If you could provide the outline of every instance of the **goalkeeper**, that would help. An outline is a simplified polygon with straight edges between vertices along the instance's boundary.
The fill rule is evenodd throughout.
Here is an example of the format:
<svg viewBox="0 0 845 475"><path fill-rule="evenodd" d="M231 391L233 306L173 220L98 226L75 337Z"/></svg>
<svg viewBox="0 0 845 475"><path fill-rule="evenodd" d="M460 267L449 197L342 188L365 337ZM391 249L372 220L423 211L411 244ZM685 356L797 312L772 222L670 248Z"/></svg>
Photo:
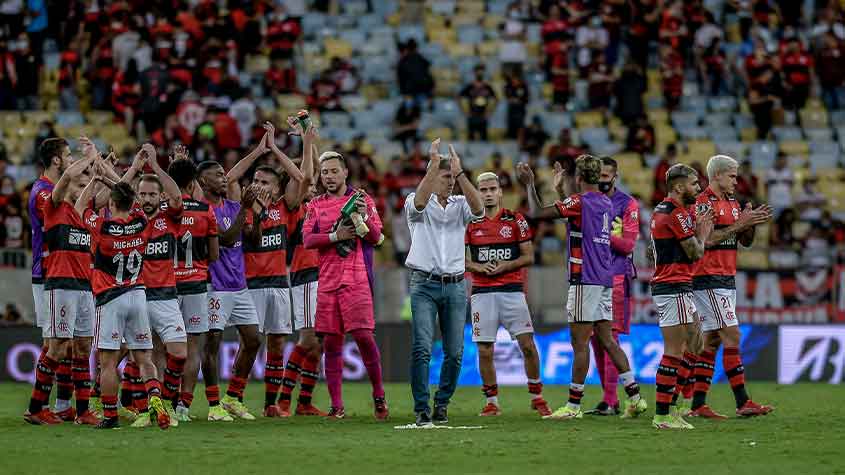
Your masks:
<svg viewBox="0 0 845 475"><path fill-rule="evenodd" d="M347 185L348 169L344 157L337 152L324 152L320 158L320 181L327 192L309 202L303 227L304 247L319 251L319 283L316 312L316 332L323 340L326 379L331 401L330 418L340 419L345 416L341 387L343 363L342 356L345 333L351 334L357 344L373 388L374 412L376 420L387 420L388 412L382 380L380 354L374 338L373 279L373 247L380 243L382 223L371 198L361 191L355 190Z"/></svg>
<svg viewBox="0 0 845 475"><path fill-rule="evenodd" d="M612 202L613 218L611 238L613 281L612 306L613 312L613 338L618 342L618 334L628 334L630 330L631 300L631 283L636 274L632 259L632 254L638 237L639 225L639 207L637 201L627 194L618 190L616 184L618 166L616 161L609 157L603 157L600 179L598 186L600 191L606 194ZM599 343L597 337L593 335L591 342L599 375L603 388L603 400L592 410L586 413L597 415L612 415L619 414L619 403L617 395L618 372L610 358Z"/></svg>

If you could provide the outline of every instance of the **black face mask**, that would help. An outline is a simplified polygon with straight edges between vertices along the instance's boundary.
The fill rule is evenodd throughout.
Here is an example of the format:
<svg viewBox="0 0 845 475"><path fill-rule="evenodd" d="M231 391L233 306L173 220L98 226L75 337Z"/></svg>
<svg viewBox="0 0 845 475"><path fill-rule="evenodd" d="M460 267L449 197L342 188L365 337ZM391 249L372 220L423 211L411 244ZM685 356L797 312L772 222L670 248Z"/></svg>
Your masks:
<svg viewBox="0 0 845 475"><path fill-rule="evenodd" d="M605 193L609 192L612 189L613 185L613 180L607 182L599 181L598 184L598 188L600 192Z"/></svg>

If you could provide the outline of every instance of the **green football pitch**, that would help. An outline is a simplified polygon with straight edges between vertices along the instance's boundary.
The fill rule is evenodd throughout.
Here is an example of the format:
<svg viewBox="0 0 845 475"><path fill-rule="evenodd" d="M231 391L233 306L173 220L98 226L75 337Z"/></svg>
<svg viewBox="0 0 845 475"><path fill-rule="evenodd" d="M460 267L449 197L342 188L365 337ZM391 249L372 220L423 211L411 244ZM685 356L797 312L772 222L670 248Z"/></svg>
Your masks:
<svg viewBox="0 0 845 475"><path fill-rule="evenodd" d="M845 473L842 450L845 445L845 386L810 384L787 386L753 383L751 388L754 399L777 406L774 414L754 419L735 419L719 422L692 420L695 431L657 431L649 425L653 409L639 421L587 416L579 421L542 421L528 407L527 391L522 387L504 388L499 395L504 415L495 419L476 417L484 401L478 388L460 387L450 408L450 429L404 430L394 428L412 421L409 388L404 384L392 384L386 388L392 416L389 423L374 423L368 385L348 384L344 386L348 418L342 421L324 421L317 418L266 419L212 424L200 419L163 432L157 428L133 429L126 424L119 430L103 431L66 424L59 426L29 426L22 419L30 388L22 383L0 385L0 446L4 455L0 463L1 474L190 474L194 473L323 475L424 473L439 474L539 473L610 474L644 473L703 474ZM732 415L732 397L728 386L718 385L711 390L711 405L718 411ZM262 406L263 384L252 382L247 390L247 402L257 414ZM545 396L556 407L565 398L565 387L546 387ZM204 419L206 413L200 385L192 412ZM601 389L593 386L587 388L586 408L596 404ZM327 407L326 386L319 385L315 401L321 407ZM648 402L653 405L654 387L643 387Z"/></svg>

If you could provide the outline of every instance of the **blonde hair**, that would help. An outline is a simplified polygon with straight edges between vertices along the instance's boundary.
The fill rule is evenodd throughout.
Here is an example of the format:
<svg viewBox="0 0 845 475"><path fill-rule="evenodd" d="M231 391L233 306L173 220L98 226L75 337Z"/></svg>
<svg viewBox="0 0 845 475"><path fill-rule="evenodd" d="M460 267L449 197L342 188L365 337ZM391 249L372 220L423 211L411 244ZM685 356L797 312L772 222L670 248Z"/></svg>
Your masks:
<svg viewBox="0 0 845 475"><path fill-rule="evenodd" d="M706 172L708 177L711 181L719 174L733 168L738 168L738 162L734 159L725 155L715 155L710 158L706 166Z"/></svg>
<svg viewBox="0 0 845 475"><path fill-rule="evenodd" d="M499 177L493 172L484 172L480 174L479 174L476 180L476 184L478 185L479 184L483 181L492 180L496 180L497 185L499 181Z"/></svg>

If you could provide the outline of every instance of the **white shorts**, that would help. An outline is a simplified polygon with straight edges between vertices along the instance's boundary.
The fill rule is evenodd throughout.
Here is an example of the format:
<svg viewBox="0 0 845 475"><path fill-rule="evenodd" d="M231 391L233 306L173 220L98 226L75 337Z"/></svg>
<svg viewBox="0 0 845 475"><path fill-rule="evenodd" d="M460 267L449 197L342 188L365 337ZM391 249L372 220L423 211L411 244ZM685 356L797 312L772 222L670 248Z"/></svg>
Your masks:
<svg viewBox="0 0 845 475"><path fill-rule="evenodd" d="M96 307L96 328L95 344L98 349L109 350L121 350L121 340L125 338L125 344L129 350L151 350L153 347L151 329L148 314L145 290L141 288L136 288L118 296L107 303Z"/></svg>
<svg viewBox="0 0 845 475"><path fill-rule="evenodd" d="M187 334L199 334L209 332L209 300L206 292L198 294L180 295L177 296L177 303L179 307Z"/></svg>
<svg viewBox="0 0 845 475"><path fill-rule="evenodd" d="M716 331L725 328L738 325L738 320L736 314L736 289L709 289L707 290L695 290L693 293L695 306L699 313L702 331Z"/></svg>
<svg viewBox="0 0 845 475"><path fill-rule="evenodd" d="M613 318L612 311L612 297L613 291L612 287L606 287L598 285L572 284L569 286L567 302L568 320L571 323L592 323L606 320L611 322Z"/></svg>
<svg viewBox="0 0 845 475"><path fill-rule="evenodd" d="M147 302L150 325L153 331L159 336L163 343L182 343L187 342L187 336L183 319L179 303L176 298L166 300L155 300Z"/></svg>
<svg viewBox="0 0 845 475"><path fill-rule="evenodd" d="M290 298L290 289L286 288L261 288L248 290L254 304L260 332L265 334L284 335L290 335L292 332Z"/></svg>
<svg viewBox="0 0 845 475"><path fill-rule="evenodd" d="M45 326L49 326L50 319L49 308L46 297L44 288L44 284L32 284L32 291L34 304L34 308L36 316L36 326L43 330Z"/></svg>
<svg viewBox="0 0 845 475"><path fill-rule="evenodd" d="M246 289L235 291L217 291L209 290L208 295L209 325L209 330L222 330L229 326L252 325L258 325L258 319L253 301Z"/></svg>
<svg viewBox="0 0 845 475"><path fill-rule="evenodd" d="M510 334L513 340L520 335L534 332L533 327L524 292L491 292L489 293L479 293L471 295L471 308L473 333L472 342L495 342L499 326L503 326Z"/></svg>
<svg viewBox="0 0 845 475"><path fill-rule="evenodd" d="M91 291L79 290L53 289L44 292L48 305L48 318L47 323L42 329L42 337L47 338L56 338L69 339L75 337L94 337L94 299Z"/></svg>
<svg viewBox="0 0 845 475"><path fill-rule="evenodd" d="M696 306L694 303L694 298L692 292L686 292L678 294L660 295L652 296L659 315L659 327L669 327L678 325L695 323Z"/></svg>
<svg viewBox="0 0 845 475"><path fill-rule="evenodd" d="M292 294L292 298L294 329L298 331L304 329L311 329L315 328L315 322L317 302L318 282L314 281L293 287L291 290Z"/></svg>

